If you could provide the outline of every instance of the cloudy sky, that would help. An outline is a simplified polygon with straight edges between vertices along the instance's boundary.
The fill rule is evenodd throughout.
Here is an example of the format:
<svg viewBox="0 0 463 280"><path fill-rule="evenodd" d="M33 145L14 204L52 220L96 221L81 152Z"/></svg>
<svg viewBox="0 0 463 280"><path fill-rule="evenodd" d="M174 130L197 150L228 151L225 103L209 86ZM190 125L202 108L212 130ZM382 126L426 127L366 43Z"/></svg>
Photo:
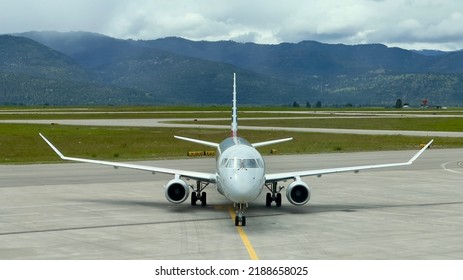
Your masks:
<svg viewBox="0 0 463 280"><path fill-rule="evenodd" d="M276 0L131 0L0 0L0 34L34 31L87 31L100 33L118 38L152 39L170 36L177 36L195 40L229 40L270 44L285 42L298 42L304 40L314 40L326 43L360 44L367 43L379 43L411 49L430 49L453 50L463 49L463 1L457 0Z"/></svg>

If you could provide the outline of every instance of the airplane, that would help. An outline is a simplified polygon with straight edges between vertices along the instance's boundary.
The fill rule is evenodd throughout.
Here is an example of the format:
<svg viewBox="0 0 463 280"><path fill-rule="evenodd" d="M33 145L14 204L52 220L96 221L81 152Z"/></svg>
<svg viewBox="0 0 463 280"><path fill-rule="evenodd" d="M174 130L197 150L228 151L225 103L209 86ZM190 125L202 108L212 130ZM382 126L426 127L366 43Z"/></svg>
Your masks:
<svg viewBox="0 0 463 280"><path fill-rule="evenodd" d="M353 171L357 173L361 170L402 166L410 165L430 146L433 140L428 143L409 160L405 162L369 165L301 171L276 173L266 173L266 167L263 157L256 148L289 141L294 138L287 138L255 143L251 143L238 135L236 88L236 74L233 74L233 89L231 135L220 143L217 143L201 140L178 136L173 136L177 139L205 145L216 149L216 168L215 173L208 173L148 166L134 164L70 157L63 155L46 137L39 133L42 138L61 159L71 161L96 164L147 171L154 173L160 173L169 174L175 177L165 185L165 196L168 201L175 204L183 203L191 195L191 204L195 206L199 200L202 206L206 205L207 195L204 189L211 184L215 185L219 193L234 203L235 215L235 226L246 226L246 219L244 212L248 207L249 203L257 199L265 188L269 191L266 195L266 206L271 207L273 201L278 208L282 203L281 191L286 187L278 186L278 182L292 180L286 188L286 198L292 204L298 206L304 205L311 199L311 188L300 178L308 176L321 176L327 174ZM190 179L197 182L195 186L187 183Z"/></svg>

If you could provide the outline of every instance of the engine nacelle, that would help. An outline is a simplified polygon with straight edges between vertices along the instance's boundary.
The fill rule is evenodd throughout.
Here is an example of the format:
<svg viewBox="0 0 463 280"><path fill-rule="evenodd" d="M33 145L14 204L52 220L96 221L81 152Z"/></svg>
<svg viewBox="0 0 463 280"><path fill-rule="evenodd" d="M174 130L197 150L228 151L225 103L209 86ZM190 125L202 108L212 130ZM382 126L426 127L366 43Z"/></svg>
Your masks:
<svg viewBox="0 0 463 280"><path fill-rule="evenodd" d="M286 194L287 200L294 205L300 206L305 204L310 200L311 194L310 188L308 186L305 182L301 181L294 181L287 187Z"/></svg>
<svg viewBox="0 0 463 280"><path fill-rule="evenodd" d="M169 181L166 186L165 185L166 190L165 194L168 201L172 203L177 204L184 202L189 196L190 187L189 186L185 181L178 179L174 179L170 181Z"/></svg>

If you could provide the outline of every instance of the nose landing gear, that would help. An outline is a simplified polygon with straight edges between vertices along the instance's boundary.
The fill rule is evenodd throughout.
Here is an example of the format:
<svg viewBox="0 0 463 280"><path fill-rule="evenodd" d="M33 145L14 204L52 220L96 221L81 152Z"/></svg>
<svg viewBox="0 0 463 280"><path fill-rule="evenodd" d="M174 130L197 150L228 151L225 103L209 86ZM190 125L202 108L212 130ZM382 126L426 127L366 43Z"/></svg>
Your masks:
<svg viewBox="0 0 463 280"><path fill-rule="evenodd" d="M244 215L244 211L247 209L248 205L247 203L235 203L234 206L236 214L235 219L235 226L245 226L246 224L246 218Z"/></svg>

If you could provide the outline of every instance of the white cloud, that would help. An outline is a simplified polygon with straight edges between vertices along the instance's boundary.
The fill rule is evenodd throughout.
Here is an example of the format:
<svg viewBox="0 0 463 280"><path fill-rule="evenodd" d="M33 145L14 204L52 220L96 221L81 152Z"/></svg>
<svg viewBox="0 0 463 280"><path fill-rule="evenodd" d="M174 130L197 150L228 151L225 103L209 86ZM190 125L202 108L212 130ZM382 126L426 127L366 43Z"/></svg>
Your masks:
<svg viewBox="0 0 463 280"><path fill-rule="evenodd" d="M49 30L66 31L77 30L97 32L119 38L152 39L169 36L178 36L196 40L224 40L251 41L260 43L298 42L304 40L316 40L329 43L357 44L362 43L383 43L393 46L409 47L424 46L443 49L463 49L463 0L348 0L344 1L318 0L307 1L303 0L270 1L258 0L251 1L245 0L225 1L199 0L135 0L131 1L113 0L71 0L67 1L51 0L22 0L12 1L0 0L2 15L0 19L0 33L23 32L33 30Z"/></svg>

